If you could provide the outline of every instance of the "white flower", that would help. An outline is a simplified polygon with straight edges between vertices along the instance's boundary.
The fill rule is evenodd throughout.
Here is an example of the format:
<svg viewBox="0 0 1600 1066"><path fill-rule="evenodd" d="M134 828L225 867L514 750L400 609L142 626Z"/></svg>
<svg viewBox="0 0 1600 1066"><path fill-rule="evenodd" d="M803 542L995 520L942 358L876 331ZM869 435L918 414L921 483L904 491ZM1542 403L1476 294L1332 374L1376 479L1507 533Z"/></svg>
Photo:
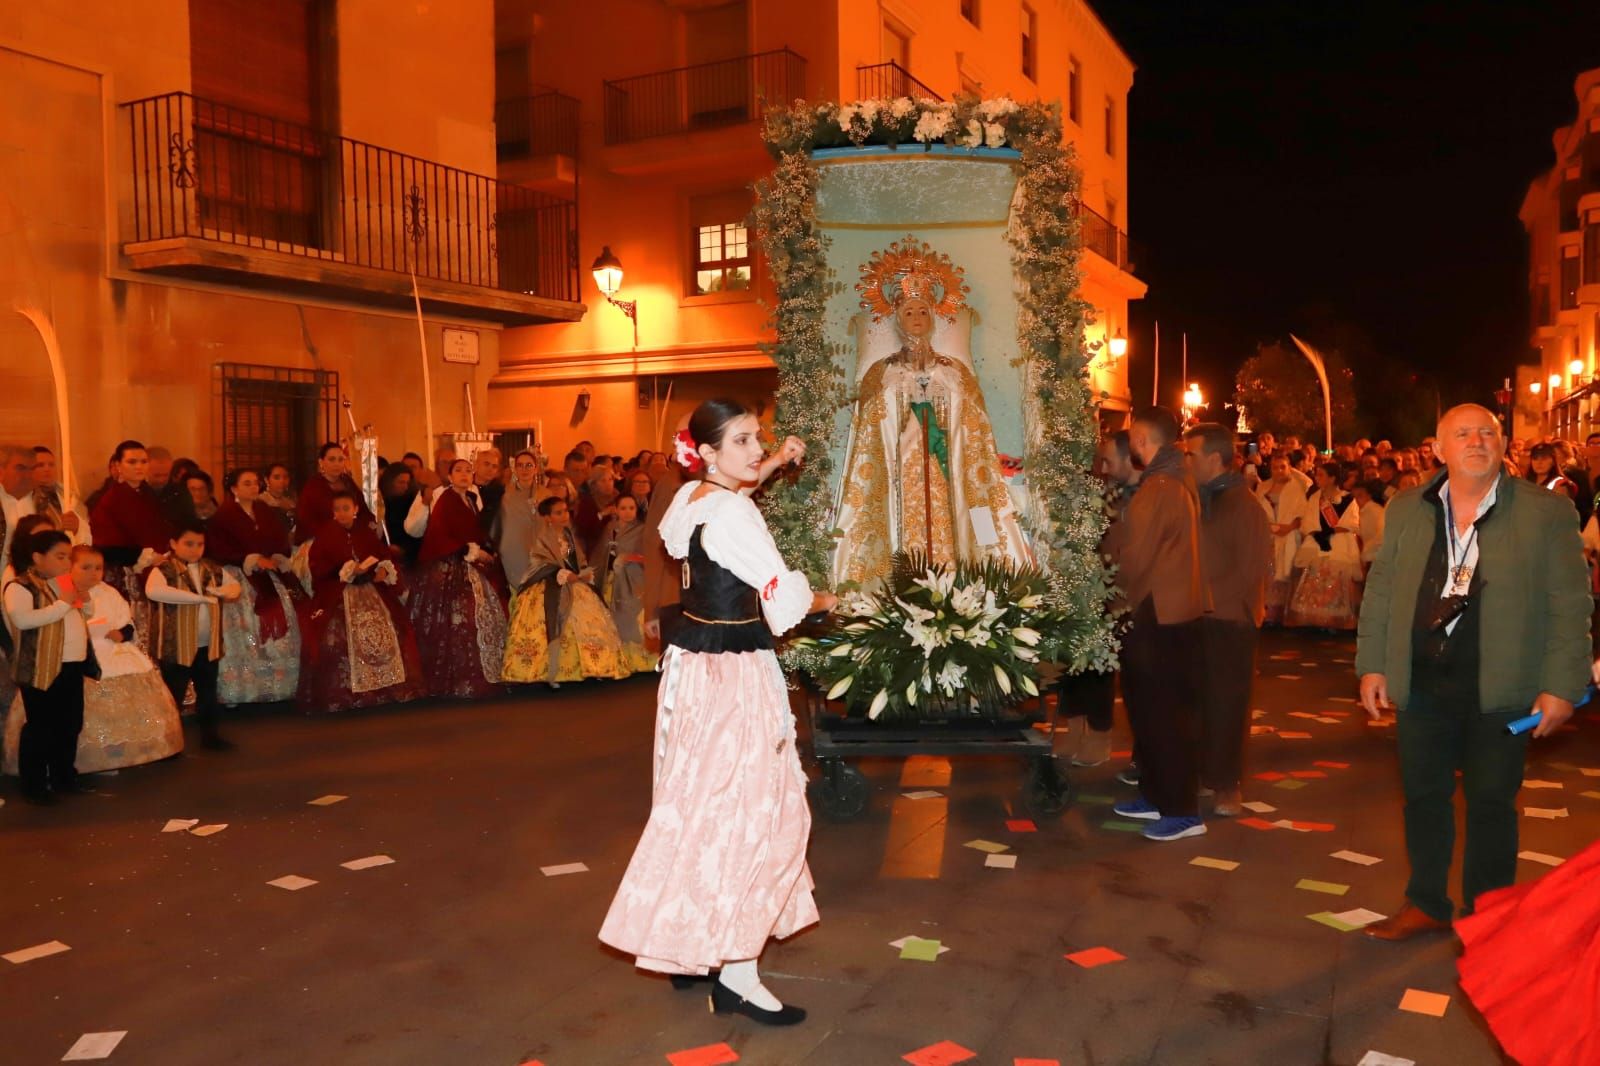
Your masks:
<svg viewBox="0 0 1600 1066"><path fill-rule="evenodd" d="M923 143L927 143L940 140L950 131L952 123L949 113L943 110L929 110L924 112L917 122L913 134L914 140Z"/></svg>
<svg viewBox="0 0 1600 1066"><path fill-rule="evenodd" d="M895 119L902 119L916 110L917 104L909 98L903 97L894 100L889 106L888 111Z"/></svg>
<svg viewBox="0 0 1600 1066"><path fill-rule="evenodd" d="M1035 646L1039 643L1041 636L1038 632L1030 628L1024 627L1018 627L1012 631L1012 635L1018 640L1031 647Z"/></svg>
<svg viewBox="0 0 1600 1066"><path fill-rule="evenodd" d="M914 645L922 650L925 658L929 658L935 649L943 646L948 642L945 634L935 628L912 621L907 621L902 627Z"/></svg>
<svg viewBox="0 0 1600 1066"><path fill-rule="evenodd" d="M888 703L889 695L887 690L883 689L874 697L868 709L867 715L869 719L876 719Z"/></svg>
<svg viewBox="0 0 1600 1066"><path fill-rule="evenodd" d="M908 705L915 707L917 696L917 685L914 680L907 688L905 692L905 697Z"/></svg>
<svg viewBox="0 0 1600 1066"><path fill-rule="evenodd" d="M999 124L986 122L983 126L985 147L998 148L1004 146L1006 139L1006 132Z"/></svg>
<svg viewBox="0 0 1600 1066"><path fill-rule="evenodd" d="M982 613L984 589L981 584L963 586L953 592L950 602L951 607L962 616L970 618L978 617Z"/></svg>
<svg viewBox="0 0 1600 1066"><path fill-rule="evenodd" d="M828 652L828 657L836 657L840 658L848 656L853 652L853 646L848 641L835 647Z"/></svg>
<svg viewBox="0 0 1600 1066"><path fill-rule="evenodd" d="M830 700L838 698L842 696L848 691L852 684L854 679L854 674L850 674L834 684L828 692L825 698Z"/></svg>
<svg viewBox="0 0 1600 1066"><path fill-rule="evenodd" d="M975 148L983 145L984 137L982 124L976 119L970 119L967 125L964 141L967 147Z"/></svg>
<svg viewBox="0 0 1600 1066"><path fill-rule="evenodd" d="M922 623L930 621L936 617L934 612L916 606L896 597L895 601L909 617L913 622Z"/></svg>
<svg viewBox="0 0 1600 1066"><path fill-rule="evenodd" d="M883 107L882 102L875 99L859 101L856 106L859 116L869 122Z"/></svg>
<svg viewBox="0 0 1600 1066"><path fill-rule="evenodd" d="M992 121L997 118L1014 113L1019 109L1019 105L1013 100L1008 97L1000 97L982 101L978 107L979 114L987 121Z"/></svg>
<svg viewBox="0 0 1600 1066"><path fill-rule="evenodd" d="M966 683L966 668L950 660L934 680L946 696L952 695Z"/></svg>
<svg viewBox="0 0 1600 1066"><path fill-rule="evenodd" d="M1004 694L1010 694L1012 688L1012 684L1008 674L1001 665L997 663L993 666L993 671L997 682Z"/></svg>
<svg viewBox="0 0 1600 1066"><path fill-rule="evenodd" d="M1024 675L1021 680L1021 684L1025 692L1031 696L1037 696L1039 693L1037 687L1030 677Z"/></svg>
<svg viewBox="0 0 1600 1066"><path fill-rule="evenodd" d="M1043 603L1043 595L1034 593L1021 598L1016 605L1025 610L1030 610L1035 609Z"/></svg>
<svg viewBox="0 0 1600 1066"><path fill-rule="evenodd" d="M935 570L930 568L925 573L924 577L916 579L913 584L925 588L932 594L934 602L939 603L949 597L953 589L956 574L953 567L946 566Z"/></svg>
<svg viewBox="0 0 1600 1066"><path fill-rule="evenodd" d="M1037 662L1039 657L1038 652L1030 648L1022 647L1014 647L1012 650L1013 654L1017 659L1028 662Z"/></svg>

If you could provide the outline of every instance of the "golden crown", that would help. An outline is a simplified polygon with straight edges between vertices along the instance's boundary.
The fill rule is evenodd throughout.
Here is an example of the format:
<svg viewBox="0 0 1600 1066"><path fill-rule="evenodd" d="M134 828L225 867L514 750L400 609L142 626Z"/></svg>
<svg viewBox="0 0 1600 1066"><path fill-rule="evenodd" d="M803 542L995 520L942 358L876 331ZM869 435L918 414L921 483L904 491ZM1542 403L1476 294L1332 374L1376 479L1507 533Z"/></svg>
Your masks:
<svg viewBox="0 0 1600 1066"><path fill-rule="evenodd" d="M861 307L869 311L876 320L892 315L896 307L907 299L917 299L927 303L934 313L948 320L953 318L964 302L969 289L964 282L962 269L953 265L950 258L910 235L885 249L875 252L860 269L860 280L855 287L861 296Z"/></svg>

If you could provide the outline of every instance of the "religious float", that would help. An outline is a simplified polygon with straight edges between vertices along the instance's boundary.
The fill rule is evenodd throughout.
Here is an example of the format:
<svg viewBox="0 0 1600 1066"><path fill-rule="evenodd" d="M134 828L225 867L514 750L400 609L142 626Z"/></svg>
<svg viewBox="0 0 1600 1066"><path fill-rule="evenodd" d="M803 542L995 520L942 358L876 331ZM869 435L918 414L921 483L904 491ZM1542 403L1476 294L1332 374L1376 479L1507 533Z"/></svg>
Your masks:
<svg viewBox="0 0 1600 1066"><path fill-rule="evenodd" d="M1097 430L1086 380L1088 306L1079 296L1078 172L1054 106L962 97L952 102L906 99L818 105L802 102L769 112L763 133L776 170L757 186L756 224L776 289L777 429L808 441L808 462L797 474L774 484L762 502L779 548L816 583L842 594L834 621L791 642L784 659L807 688L813 748L821 770L812 797L830 817L851 818L866 807L867 781L847 759L907 755L1016 755L1028 765L1024 801L1038 813L1057 812L1071 797L1051 753L1054 715L1041 694L1059 674L1111 666L1118 647L1106 607L1113 590L1097 547L1107 519L1100 486L1090 473Z"/></svg>

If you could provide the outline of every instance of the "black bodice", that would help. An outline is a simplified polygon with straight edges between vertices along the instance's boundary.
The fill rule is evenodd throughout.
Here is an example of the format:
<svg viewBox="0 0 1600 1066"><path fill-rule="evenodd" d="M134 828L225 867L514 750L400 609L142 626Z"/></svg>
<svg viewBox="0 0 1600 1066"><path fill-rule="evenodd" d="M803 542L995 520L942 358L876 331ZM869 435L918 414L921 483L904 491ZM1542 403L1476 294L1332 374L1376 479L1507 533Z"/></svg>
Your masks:
<svg viewBox="0 0 1600 1066"><path fill-rule="evenodd" d="M688 651L708 653L741 652L773 649L774 640L762 615L759 592L710 558L700 542L703 525L695 528L691 536L686 560L687 584L682 588L679 606L663 610L662 619L666 643Z"/></svg>

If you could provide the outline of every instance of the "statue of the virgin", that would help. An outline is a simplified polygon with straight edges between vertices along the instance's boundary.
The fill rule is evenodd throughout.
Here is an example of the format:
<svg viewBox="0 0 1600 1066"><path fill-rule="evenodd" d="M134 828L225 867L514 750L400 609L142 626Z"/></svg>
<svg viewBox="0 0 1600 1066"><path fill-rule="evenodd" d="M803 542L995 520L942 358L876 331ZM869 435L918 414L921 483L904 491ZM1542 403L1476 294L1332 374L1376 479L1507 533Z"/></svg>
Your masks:
<svg viewBox="0 0 1600 1066"><path fill-rule="evenodd" d="M954 321L968 293L960 271L947 257L910 236L871 256L856 287L865 313L875 320L891 319L901 342L897 351L873 363L861 375L836 507L837 544L832 569L836 587L848 582L870 589L888 573L892 554L901 550L921 552L935 563L998 557L1021 565L1031 561L1001 469L980 384L969 364L933 349L936 318Z"/></svg>

